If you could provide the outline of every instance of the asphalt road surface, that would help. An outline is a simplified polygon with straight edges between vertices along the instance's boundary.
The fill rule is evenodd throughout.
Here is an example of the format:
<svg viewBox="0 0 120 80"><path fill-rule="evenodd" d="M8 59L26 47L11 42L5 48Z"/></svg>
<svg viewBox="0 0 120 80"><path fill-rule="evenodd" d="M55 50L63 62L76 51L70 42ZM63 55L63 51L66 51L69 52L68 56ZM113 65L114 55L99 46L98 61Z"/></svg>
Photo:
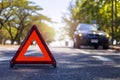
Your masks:
<svg viewBox="0 0 120 80"><path fill-rule="evenodd" d="M15 65L15 69L14 67L13 69L9 67L10 65L9 63L11 59L15 54L18 48L18 46L0 46L0 80L120 80L120 52L117 52L113 50L107 49L109 50L104 50L100 49L96 50L97 49L88 48L76 49L68 47L50 47L50 49L57 62L57 68L55 68L51 65L41 64L33 64L29 65L25 64ZM31 46L25 54L29 56L30 55L42 55L39 50L38 47L34 46Z"/></svg>

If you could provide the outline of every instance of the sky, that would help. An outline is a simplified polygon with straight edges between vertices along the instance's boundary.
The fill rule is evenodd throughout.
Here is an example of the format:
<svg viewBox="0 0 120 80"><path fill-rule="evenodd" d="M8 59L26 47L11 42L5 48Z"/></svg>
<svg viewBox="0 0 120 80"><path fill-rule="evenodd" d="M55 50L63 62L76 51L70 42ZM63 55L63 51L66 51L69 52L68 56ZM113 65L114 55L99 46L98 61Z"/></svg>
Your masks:
<svg viewBox="0 0 120 80"><path fill-rule="evenodd" d="M55 40L59 40L61 34L60 29L62 27L64 27L65 23L62 22L62 18L63 14L67 13L68 12L68 8L71 0L28 0L36 3L36 5L38 5L44 9L39 12L46 16L50 18L55 22L58 22L56 23L51 23L53 24L50 23L46 23L50 26L53 27L56 33Z"/></svg>
<svg viewBox="0 0 120 80"><path fill-rule="evenodd" d="M43 8L42 12L41 10L40 12L49 17L54 21L59 22L61 22L62 18L61 20L62 15L68 11L69 4L71 0L28 0L34 2L35 2L35 3Z"/></svg>

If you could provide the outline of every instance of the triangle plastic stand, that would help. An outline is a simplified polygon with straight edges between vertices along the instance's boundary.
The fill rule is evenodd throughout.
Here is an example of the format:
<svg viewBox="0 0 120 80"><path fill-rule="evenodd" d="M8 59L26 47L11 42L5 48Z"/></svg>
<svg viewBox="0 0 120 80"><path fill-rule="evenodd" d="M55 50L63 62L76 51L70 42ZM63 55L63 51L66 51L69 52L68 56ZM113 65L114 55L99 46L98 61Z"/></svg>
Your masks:
<svg viewBox="0 0 120 80"><path fill-rule="evenodd" d="M10 62L10 66L12 69L15 65L16 64L52 64L55 68L56 66L56 61L52 54L51 53L48 47L39 31L35 25L33 25L30 31L22 43L14 56ZM33 40L37 42L39 47L40 48L43 55L44 56L26 56L24 55L28 48L31 44Z"/></svg>

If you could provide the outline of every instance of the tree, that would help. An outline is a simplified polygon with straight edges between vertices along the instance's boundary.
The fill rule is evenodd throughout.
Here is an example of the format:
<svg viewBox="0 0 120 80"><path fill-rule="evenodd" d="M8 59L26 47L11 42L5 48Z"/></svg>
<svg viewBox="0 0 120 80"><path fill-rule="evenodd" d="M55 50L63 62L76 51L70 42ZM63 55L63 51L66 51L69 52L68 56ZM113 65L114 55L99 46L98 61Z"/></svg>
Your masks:
<svg viewBox="0 0 120 80"><path fill-rule="evenodd" d="M0 0L0 30L8 20L10 18L11 14L6 14L6 12L10 13L8 11L11 9L9 8L11 3L10 0Z"/></svg>
<svg viewBox="0 0 120 80"><path fill-rule="evenodd" d="M111 34L111 20L112 22L111 15L112 17L111 10L112 12L111 5L112 7L111 2L111 0L77 0L73 3L75 3L75 5L70 4L69 11L70 15L69 13L69 18L64 17L64 20L69 27L68 28L70 36L71 38L73 35L73 33L76 26L75 24L82 23L87 23L92 24L93 20L96 20L101 30L107 30L105 31L109 34ZM120 27L119 29L120 23L119 24L120 18L120 11L119 13L120 9L119 11L120 1L118 0L114 0L113 5L114 3L114 10L113 14L114 18L113 22L114 24L114 30L115 38L118 42L120 39L120 37L118 37L120 32Z"/></svg>
<svg viewBox="0 0 120 80"><path fill-rule="evenodd" d="M21 43L21 39L22 41L23 39L26 35L24 33L28 32L28 31L34 23L39 22L38 24L40 25L43 20L47 21L52 22L51 19L46 16L43 15L38 13L39 10L42 10L42 8L38 6L37 6L32 2L27 1L29 0L2 0L0 3L1 7L0 5L0 26L1 26L0 28L2 28L2 30L5 29L9 35L9 39L13 42L10 44L13 44L15 40L16 41L17 41L19 45ZM51 31L53 31L53 33L48 33L52 35L54 32L55 31L51 28L50 28L47 26L50 30ZM47 40L49 43L49 40L51 41L52 39L51 40L50 39L48 40ZM7 36L3 36L6 37L7 39ZM50 37L49 35L48 38Z"/></svg>
<svg viewBox="0 0 120 80"><path fill-rule="evenodd" d="M20 1L17 0L13 1L13 6L12 4L14 11L15 9L15 14L14 15L16 23L17 24L13 26L17 29L17 32L13 41L17 41L19 45L21 43L20 39L21 40L20 38L22 37L24 28L25 28L28 23L29 19L28 21L28 17L33 16L31 15L38 13L35 11L40 10L41 10L43 9L37 6L35 6L31 5L33 6L29 5L32 3L30 2L29 2L26 0L18 0ZM22 4L19 4L20 3Z"/></svg>
<svg viewBox="0 0 120 80"><path fill-rule="evenodd" d="M42 22L39 24L38 25L39 30L43 37L46 41L48 43L52 42L54 39L55 33L54 29L43 22Z"/></svg>

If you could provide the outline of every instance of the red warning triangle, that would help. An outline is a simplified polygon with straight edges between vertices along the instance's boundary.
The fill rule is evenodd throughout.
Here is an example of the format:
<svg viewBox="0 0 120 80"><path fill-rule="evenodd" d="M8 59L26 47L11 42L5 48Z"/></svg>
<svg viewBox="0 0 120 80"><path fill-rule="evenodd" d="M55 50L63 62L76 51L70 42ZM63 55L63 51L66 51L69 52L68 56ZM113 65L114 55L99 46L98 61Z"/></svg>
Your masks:
<svg viewBox="0 0 120 80"><path fill-rule="evenodd" d="M11 68L12 67L16 64L53 64L54 67L56 67L56 61L51 53L44 40L40 33L35 25L33 25L33 26L23 42L19 48L15 55L12 59L10 63ZM44 56L26 56L24 55L30 45L31 45L32 41L36 41L38 44L39 48L40 48L43 55Z"/></svg>

